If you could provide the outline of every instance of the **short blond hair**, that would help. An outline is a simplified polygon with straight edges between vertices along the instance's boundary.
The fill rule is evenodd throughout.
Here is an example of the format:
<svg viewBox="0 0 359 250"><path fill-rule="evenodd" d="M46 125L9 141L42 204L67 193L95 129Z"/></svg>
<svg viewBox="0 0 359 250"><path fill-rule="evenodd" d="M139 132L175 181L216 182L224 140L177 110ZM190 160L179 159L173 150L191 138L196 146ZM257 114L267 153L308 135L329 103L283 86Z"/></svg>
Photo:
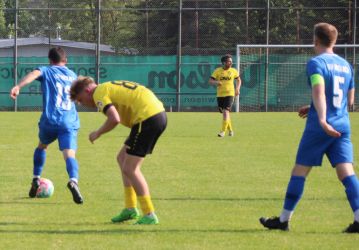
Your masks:
<svg viewBox="0 0 359 250"><path fill-rule="evenodd" d="M330 47L334 45L336 42L338 36L338 32L335 26L332 25L328 23L319 23L314 26L314 35L318 42L322 45L326 47Z"/></svg>
<svg viewBox="0 0 359 250"><path fill-rule="evenodd" d="M88 86L93 83L96 84L93 78L86 76L80 76L74 81L73 82L70 91L70 97L72 101L74 101L76 100L78 95Z"/></svg>

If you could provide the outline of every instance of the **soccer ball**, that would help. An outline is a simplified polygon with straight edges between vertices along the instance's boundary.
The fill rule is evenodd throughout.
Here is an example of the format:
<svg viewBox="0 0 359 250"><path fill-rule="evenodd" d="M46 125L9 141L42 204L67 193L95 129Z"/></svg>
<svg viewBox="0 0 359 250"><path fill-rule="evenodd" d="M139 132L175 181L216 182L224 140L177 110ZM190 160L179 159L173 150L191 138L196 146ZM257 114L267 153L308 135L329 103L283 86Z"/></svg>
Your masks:
<svg viewBox="0 0 359 250"><path fill-rule="evenodd" d="M39 198L48 198L52 196L54 192L54 186L51 180L44 178L40 178L40 184L37 190L36 197Z"/></svg>

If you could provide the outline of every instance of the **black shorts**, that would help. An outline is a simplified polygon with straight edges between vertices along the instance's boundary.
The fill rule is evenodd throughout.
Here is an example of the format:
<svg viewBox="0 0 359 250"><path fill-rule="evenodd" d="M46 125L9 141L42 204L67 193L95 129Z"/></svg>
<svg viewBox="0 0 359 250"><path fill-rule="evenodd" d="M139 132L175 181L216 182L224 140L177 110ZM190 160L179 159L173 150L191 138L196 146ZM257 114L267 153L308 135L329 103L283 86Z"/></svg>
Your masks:
<svg viewBox="0 0 359 250"><path fill-rule="evenodd" d="M134 125L131 130L129 137L126 139L125 144L127 147L126 152L131 155L139 156L140 157L144 157L148 154L151 154L158 139L165 129L167 125L167 117L165 112L161 112L151 117L140 123Z"/></svg>
<svg viewBox="0 0 359 250"><path fill-rule="evenodd" d="M220 114L221 112L222 114L223 110L227 110L230 111L234 101L234 97L232 96L227 96L223 97L217 97L217 101Z"/></svg>

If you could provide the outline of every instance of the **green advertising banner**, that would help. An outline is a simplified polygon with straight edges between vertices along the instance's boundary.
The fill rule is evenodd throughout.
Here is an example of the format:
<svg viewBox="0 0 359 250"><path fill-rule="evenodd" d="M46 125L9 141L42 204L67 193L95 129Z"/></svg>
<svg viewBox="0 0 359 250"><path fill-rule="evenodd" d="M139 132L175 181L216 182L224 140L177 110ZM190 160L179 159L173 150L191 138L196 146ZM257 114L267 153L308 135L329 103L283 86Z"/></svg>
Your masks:
<svg viewBox="0 0 359 250"><path fill-rule="evenodd" d="M241 59L241 73L242 85L240 97L240 106L260 106L266 103L271 106L284 105L292 105L298 102L306 102L310 99L305 77L305 65L296 63L292 64L290 62L297 62L298 56L277 57L272 54L270 58L268 85L265 85L265 59L254 55L249 56L243 55ZM100 82L115 80L131 80L147 86L162 100L166 107L176 106L177 79L176 66L176 56L101 56L99 72ZM216 107L216 88L208 84L208 80L215 68L219 67L220 55L214 56L183 56L181 67L180 99L181 107ZM9 98L9 92L14 83L13 66L13 58L0 58L0 108L5 109L11 109L14 105L14 101ZM22 89L22 93L18 98L18 109L24 109L34 107L41 107L42 101L40 84L36 81ZM95 57L86 56L80 57L69 57L67 66L79 75L96 76ZM37 67L48 64L47 58L43 57L18 58L18 66L17 77L20 79ZM267 99L264 97L267 92Z"/></svg>

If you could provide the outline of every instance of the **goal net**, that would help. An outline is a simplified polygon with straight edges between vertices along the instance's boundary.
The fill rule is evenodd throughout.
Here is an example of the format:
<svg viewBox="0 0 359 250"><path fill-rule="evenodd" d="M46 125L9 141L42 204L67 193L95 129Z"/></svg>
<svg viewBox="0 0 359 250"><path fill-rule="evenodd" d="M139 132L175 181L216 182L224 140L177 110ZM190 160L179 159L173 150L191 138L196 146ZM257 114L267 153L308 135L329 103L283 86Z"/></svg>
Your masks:
<svg viewBox="0 0 359 250"><path fill-rule="evenodd" d="M242 82L242 86L239 100L236 104L236 110L243 111L296 111L301 106L309 104L311 99L311 91L307 81L306 72L306 64L309 59L315 55L313 45L237 45L236 55L237 61L237 68L240 74ZM355 53L359 45L335 45L334 52L346 59L353 65L355 73L357 63Z"/></svg>

